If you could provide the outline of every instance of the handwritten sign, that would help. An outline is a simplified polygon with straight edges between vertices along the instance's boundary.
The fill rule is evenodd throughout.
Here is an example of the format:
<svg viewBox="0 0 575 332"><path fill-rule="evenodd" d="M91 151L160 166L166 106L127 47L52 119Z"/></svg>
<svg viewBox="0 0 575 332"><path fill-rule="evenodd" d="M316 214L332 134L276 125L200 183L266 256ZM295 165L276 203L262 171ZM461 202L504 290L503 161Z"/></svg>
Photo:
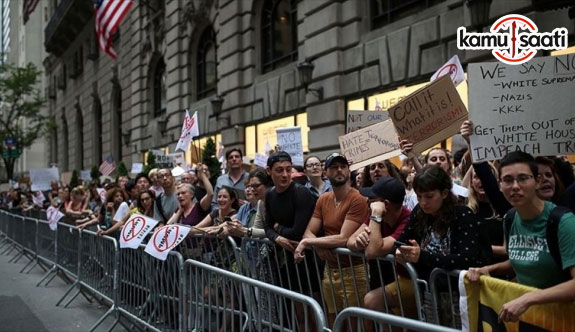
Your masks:
<svg viewBox="0 0 575 332"><path fill-rule="evenodd" d="M349 110L347 114L346 123L346 134L360 129L380 122L384 121L388 119L388 115L387 111L382 110L370 111L359 111Z"/></svg>
<svg viewBox="0 0 575 332"><path fill-rule="evenodd" d="M418 154L433 146L442 140L450 137L459 132L461 123L467 118L467 111L449 75L445 75L426 86L414 92L397 104L388 110L395 127L400 138L408 140L414 143L413 152Z"/></svg>
<svg viewBox="0 0 575 332"><path fill-rule="evenodd" d="M158 221L148 217L138 214L133 214L125 224L122 229L120 239L120 248L128 248L137 249L147 234L157 225Z"/></svg>
<svg viewBox="0 0 575 332"><path fill-rule="evenodd" d="M291 156L293 165L303 166L303 150L301 133L301 129L298 125L297 127L279 128L276 129L277 140L281 150L285 151Z"/></svg>
<svg viewBox="0 0 575 332"><path fill-rule="evenodd" d="M351 171L359 169L370 164L397 156L401 153L392 121L390 119L367 127L339 137L339 143L342 154L354 162L350 167Z"/></svg>
<svg viewBox="0 0 575 332"><path fill-rule="evenodd" d="M190 228L180 225L167 225L156 230L146 245L145 252L160 260L166 260L170 251L175 248L178 244L184 240L189 232Z"/></svg>
<svg viewBox="0 0 575 332"><path fill-rule="evenodd" d="M49 226L52 231L56 231L58 221L65 215L53 206L50 206L46 211L47 217L49 224Z"/></svg>
<svg viewBox="0 0 575 332"><path fill-rule="evenodd" d="M506 65L498 62L470 64L468 73L469 77L469 99L470 117L474 124L474 132L471 136L471 150L473 162L500 159L510 152L520 150L536 156L541 155L575 154L575 53L556 57L538 57L518 66Z"/></svg>
<svg viewBox="0 0 575 332"><path fill-rule="evenodd" d="M60 177L58 168L38 168L34 169L30 169L30 178L32 183L31 190L34 191L45 191L51 189L51 181L59 181Z"/></svg>

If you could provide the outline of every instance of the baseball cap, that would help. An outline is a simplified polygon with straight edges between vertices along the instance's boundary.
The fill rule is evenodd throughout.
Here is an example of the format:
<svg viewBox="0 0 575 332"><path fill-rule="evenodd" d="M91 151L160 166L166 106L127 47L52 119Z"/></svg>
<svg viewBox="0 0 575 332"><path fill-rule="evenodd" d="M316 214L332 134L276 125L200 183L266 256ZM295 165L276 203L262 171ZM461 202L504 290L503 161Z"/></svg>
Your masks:
<svg viewBox="0 0 575 332"><path fill-rule="evenodd" d="M344 163L344 164L349 166L349 164L347 158L343 155L339 153L335 152L326 157L325 164L325 169L327 170L331 164L335 161L339 161Z"/></svg>
<svg viewBox="0 0 575 332"><path fill-rule="evenodd" d="M366 197L373 198L377 197L384 200L388 200L395 203L403 203L405 195L405 188L402 182L394 177L389 176L381 178L374 184L370 187L360 188L359 190L361 194Z"/></svg>
<svg viewBox="0 0 575 332"><path fill-rule="evenodd" d="M287 152L283 151L277 151L270 156L267 161L267 166L271 168L276 162L289 161L291 164L292 160L291 157Z"/></svg>

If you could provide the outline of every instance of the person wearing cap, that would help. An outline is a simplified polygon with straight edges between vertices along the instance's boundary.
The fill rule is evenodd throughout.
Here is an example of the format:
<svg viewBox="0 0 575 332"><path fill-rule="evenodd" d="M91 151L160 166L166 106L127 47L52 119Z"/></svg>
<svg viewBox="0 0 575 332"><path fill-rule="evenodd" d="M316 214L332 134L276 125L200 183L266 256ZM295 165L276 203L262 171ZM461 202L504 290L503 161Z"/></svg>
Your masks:
<svg viewBox="0 0 575 332"><path fill-rule="evenodd" d="M226 158L226 164L228 169L228 173L223 174L218 177L213 192L218 193L221 188L225 186L236 189L240 192L244 192L245 188L245 182L247 179L249 174L243 168L243 155L241 149L237 148L232 148L226 152L225 156ZM211 204L213 209L217 209L218 207L216 194L214 196ZM239 205L243 205L243 200Z"/></svg>
<svg viewBox="0 0 575 332"><path fill-rule="evenodd" d="M326 298L326 302L329 321L333 323L336 313L344 309L344 305L353 306L360 306L364 295L367 291L367 277L361 259L344 260L338 261L337 256L332 254L331 249L346 246L348 238L363 224L368 212L368 208L365 198L361 196L358 190L351 187L349 163L346 157L338 153L333 153L325 160L325 168L327 176L332 186L333 191L321 194L317 202L313 215L300 242L295 250L294 257L297 262L301 262L306 254L304 250L313 246L321 260L327 261L329 267L324 270L322 282L323 293ZM322 230L326 236L317 236Z"/></svg>
<svg viewBox="0 0 575 332"><path fill-rule="evenodd" d="M365 249L366 259L370 260L382 257L392 252L395 242L401 235L409 218L411 211L403 205L405 189L401 181L393 177L383 177L370 187L360 188L360 194L370 199L371 212L369 226L360 227L348 240L347 245L349 249L356 251ZM367 294L364 299L365 307L372 310L385 311L383 288L381 283ZM393 282L395 278L392 266L381 261L379 269L375 264L370 270L371 280L382 280L385 284ZM398 269L400 273L405 272Z"/></svg>
<svg viewBox="0 0 575 332"><path fill-rule="evenodd" d="M265 203L265 212L264 227L266 235L269 239L283 248L287 254L278 253L278 259L286 257L286 261L280 269L280 286L301 293L309 294L320 289L316 281L312 280L310 285L307 281L305 268L303 264L296 266L293 259L293 253L304 233L314 210L315 200L307 188L294 182L291 177L292 167L292 161L290 155L284 151L277 151L268 158L266 171L270 176L274 186L266 192ZM304 312L302 304L295 304L296 314L300 323L304 322ZM300 326L301 330L305 330L304 326ZM310 273L312 276L317 273Z"/></svg>

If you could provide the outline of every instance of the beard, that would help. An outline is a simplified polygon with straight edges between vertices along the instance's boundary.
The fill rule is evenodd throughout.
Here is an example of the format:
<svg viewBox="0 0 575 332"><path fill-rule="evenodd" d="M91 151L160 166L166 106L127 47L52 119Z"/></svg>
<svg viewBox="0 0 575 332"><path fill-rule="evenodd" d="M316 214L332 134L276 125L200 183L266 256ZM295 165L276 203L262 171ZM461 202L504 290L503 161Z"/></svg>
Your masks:
<svg viewBox="0 0 575 332"><path fill-rule="evenodd" d="M350 177L349 176L349 175L346 176L344 175L342 180L342 176L332 177L328 177L328 178L330 182L333 187L337 187L342 186L348 183Z"/></svg>

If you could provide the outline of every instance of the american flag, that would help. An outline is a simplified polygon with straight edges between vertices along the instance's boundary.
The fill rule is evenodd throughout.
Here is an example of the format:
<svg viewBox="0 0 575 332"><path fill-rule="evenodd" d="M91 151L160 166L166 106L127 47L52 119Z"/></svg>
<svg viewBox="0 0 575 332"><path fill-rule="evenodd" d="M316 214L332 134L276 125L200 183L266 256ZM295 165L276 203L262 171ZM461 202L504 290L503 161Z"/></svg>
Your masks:
<svg viewBox="0 0 575 332"><path fill-rule="evenodd" d="M40 1L41 0L24 0L23 3L23 23L26 24L29 19L30 16Z"/></svg>
<svg viewBox="0 0 575 332"><path fill-rule="evenodd" d="M133 4L133 0L94 0L95 12L95 18L96 32L98 39L99 48L104 52L116 60L117 55L112 46L112 37L130 8Z"/></svg>
<svg viewBox="0 0 575 332"><path fill-rule="evenodd" d="M105 176L109 176L115 169L116 168L116 164L114 159L112 155L110 155L107 159L103 161L99 168L100 173Z"/></svg>

